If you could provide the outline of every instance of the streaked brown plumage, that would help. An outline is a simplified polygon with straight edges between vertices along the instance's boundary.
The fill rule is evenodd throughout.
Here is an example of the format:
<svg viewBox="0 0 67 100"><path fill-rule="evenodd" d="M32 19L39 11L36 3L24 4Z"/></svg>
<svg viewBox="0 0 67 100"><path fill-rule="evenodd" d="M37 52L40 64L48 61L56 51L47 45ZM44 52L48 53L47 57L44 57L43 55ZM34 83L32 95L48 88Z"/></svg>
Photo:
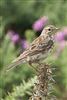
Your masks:
<svg viewBox="0 0 67 100"><path fill-rule="evenodd" d="M55 34L58 29L58 28L54 27L56 26L50 25L46 27L45 27L42 32L40 36L33 41L29 47L30 48L28 48L17 58L13 61L12 62L9 66L8 65L7 72L10 68L11 69L16 66L22 63L28 62L29 63L33 63L37 62L38 63L41 59L45 59L48 55L51 50L53 45L54 45L54 41L53 38L54 32Z"/></svg>

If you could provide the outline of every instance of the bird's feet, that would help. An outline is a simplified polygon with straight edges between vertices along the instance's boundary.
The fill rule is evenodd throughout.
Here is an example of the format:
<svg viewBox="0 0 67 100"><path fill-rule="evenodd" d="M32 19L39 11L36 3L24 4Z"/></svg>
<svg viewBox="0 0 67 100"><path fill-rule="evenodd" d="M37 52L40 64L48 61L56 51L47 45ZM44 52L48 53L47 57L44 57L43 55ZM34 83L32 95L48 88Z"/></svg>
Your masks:
<svg viewBox="0 0 67 100"><path fill-rule="evenodd" d="M39 71L37 68L37 66L34 67L32 62L30 61L29 60L29 64L36 72L37 74Z"/></svg>

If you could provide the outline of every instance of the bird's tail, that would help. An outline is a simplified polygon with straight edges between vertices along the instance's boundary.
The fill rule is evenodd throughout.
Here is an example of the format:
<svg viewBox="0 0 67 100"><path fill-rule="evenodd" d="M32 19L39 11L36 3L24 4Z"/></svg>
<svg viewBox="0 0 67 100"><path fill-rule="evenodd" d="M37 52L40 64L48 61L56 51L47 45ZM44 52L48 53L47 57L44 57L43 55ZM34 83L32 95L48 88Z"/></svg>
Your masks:
<svg viewBox="0 0 67 100"><path fill-rule="evenodd" d="M24 63L25 63L25 60L24 59L20 59L19 56L17 59L13 60L11 64L7 66L6 71L7 72L12 69L19 65L19 64Z"/></svg>

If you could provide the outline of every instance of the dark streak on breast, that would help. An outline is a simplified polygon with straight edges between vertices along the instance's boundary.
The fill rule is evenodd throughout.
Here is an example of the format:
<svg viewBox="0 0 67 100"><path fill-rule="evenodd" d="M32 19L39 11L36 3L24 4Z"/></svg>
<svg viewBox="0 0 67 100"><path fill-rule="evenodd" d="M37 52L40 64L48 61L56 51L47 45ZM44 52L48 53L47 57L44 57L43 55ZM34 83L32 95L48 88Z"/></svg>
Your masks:
<svg viewBox="0 0 67 100"><path fill-rule="evenodd" d="M47 45L47 49L50 49L53 45L54 44L53 40L49 40Z"/></svg>

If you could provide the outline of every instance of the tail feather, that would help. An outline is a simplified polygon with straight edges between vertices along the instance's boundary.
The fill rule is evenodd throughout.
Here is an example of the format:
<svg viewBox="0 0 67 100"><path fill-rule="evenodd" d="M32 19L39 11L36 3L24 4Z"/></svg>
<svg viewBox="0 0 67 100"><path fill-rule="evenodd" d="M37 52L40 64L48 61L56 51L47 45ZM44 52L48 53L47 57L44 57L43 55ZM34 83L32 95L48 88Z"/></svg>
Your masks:
<svg viewBox="0 0 67 100"><path fill-rule="evenodd" d="M6 72L7 72L12 69L19 65L20 64L26 62L23 60L19 60L17 59L13 61L12 62L10 65L9 64L6 70Z"/></svg>

